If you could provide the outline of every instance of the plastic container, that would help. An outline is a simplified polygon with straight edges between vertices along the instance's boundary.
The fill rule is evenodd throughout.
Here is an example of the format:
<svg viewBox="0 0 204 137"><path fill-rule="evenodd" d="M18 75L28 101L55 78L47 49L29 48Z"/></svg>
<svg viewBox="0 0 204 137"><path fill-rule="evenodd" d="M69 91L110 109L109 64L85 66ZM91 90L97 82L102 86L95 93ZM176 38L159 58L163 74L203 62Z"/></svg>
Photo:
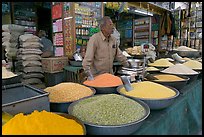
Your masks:
<svg viewBox="0 0 204 137"><path fill-rule="evenodd" d="M4 86L2 86L2 111L4 111L12 115L14 115L20 113L28 114L33 112L35 110L41 111L43 110L50 111L50 105L48 95L49 93L42 91L44 90L37 89L31 86L23 84L19 83L21 84L15 84Z"/></svg>

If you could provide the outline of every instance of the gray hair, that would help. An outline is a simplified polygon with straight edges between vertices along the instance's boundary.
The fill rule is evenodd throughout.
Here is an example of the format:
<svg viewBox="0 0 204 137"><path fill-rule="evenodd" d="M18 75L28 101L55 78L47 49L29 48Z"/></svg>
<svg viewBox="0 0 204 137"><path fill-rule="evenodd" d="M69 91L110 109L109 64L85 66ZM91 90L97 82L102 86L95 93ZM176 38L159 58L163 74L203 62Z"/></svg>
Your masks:
<svg viewBox="0 0 204 137"><path fill-rule="evenodd" d="M108 16L104 16L100 21L99 19L99 25L100 29L106 25L107 21L107 20L111 20L112 19Z"/></svg>

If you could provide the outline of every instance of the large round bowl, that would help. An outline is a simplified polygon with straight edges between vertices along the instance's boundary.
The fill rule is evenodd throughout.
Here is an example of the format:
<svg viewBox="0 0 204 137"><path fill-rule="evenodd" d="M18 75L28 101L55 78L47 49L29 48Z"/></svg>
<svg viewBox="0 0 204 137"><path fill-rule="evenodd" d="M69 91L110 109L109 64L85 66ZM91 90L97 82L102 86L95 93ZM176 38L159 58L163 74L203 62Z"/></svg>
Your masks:
<svg viewBox="0 0 204 137"><path fill-rule="evenodd" d="M9 85L19 83L21 83L22 75L22 73L17 73L17 76L12 77L3 79L2 77L2 85Z"/></svg>
<svg viewBox="0 0 204 137"><path fill-rule="evenodd" d="M59 115L68 119L73 119L74 120L83 127L83 131L84 131L83 135L86 135L86 128L83 122L74 116L64 113L54 112L55 113ZM65 126L64 128L66 128Z"/></svg>
<svg viewBox="0 0 204 137"><path fill-rule="evenodd" d="M166 74L170 74L180 76L184 76L189 78L188 82L186 83L188 84L196 80L197 79L200 72L197 73L199 74L178 74L170 73L162 72L160 73Z"/></svg>
<svg viewBox="0 0 204 137"><path fill-rule="evenodd" d="M50 110L51 112L55 112L68 113L67 111L69 106L72 102L75 102L73 101L71 102L50 102ZM93 92L93 94L87 97L93 96L96 92L94 88L89 87ZM86 98L85 96L84 98Z"/></svg>
<svg viewBox="0 0 204 137"><path fill-rule="evenodd" d="M182 57L195 58L200 57L200 52L198 51L181 51L175 50L173 51L179 54L177 55L180 55Z"/></svg>
<svg viewBox="0 0 204 137"><path fill-rule="evenodd" d="M94 88L96 92L96 94L113 94L113 93L117 94L117 87L119 86L107 87L96 87L90 86L83 84L86 86L92 88Z"/></svg>
<svg viewBox="0 0 204 137"><path fill-rule="evenodd" d="M150 112L148 105L143 102L139 100L135 99L136 102L143 106L146 112L144 116L141 119L131 123L121 125L113 126L98 125L84 121L81 121L85 124L88 136L89 135L129 135L133 133L141 126L145 119L149 116ZM69 114L71 114L72 116L73 108L80 100L79 100L75 102L74 102L69 106L68 110ZM99 95L94 95L97 96L101 96Z"/></svg>
<svg viewBox="0 0 204 137"><path fill-rule="evenodd" d="M130 98L135 100L139 100L138 99L144 102L148 105L151 110L160 110L168 107L173 104L176 98L177 97L178 97L180 93L179 92L178 90L172 87L166 86L167 87L175 91L176 95L173 96L168 98L163 99L159 99L143 98L135 97L126 95L126 94L120 92L121 88L123 88L123 85L122 85L117 88L117 92L122 95Z"/></svg>
<svg viewBox="0 0 204 137"><path fill-rule="evenodd" d="M173 87L179 90L185 86L190 78L185 76L177 76L179 77L183 79L184 80L176 81L165 81L151 80L149 81L153 81L153 82L161 84L167 86ZM152 74L153 77L159 74ZM165 75L164 73L163 75Z"/></svg>

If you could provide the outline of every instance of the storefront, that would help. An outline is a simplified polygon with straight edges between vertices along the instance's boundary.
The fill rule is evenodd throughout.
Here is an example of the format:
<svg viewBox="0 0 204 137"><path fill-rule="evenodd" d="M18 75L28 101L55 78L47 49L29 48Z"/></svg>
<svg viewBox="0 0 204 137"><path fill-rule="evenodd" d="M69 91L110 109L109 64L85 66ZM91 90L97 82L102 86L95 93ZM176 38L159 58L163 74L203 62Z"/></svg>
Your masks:
<svg viewBox="0 0 204 137"><path fill-rule="evenodd" d="M202 126L202 30L202 2L28 2L24 3L20 2L2 2L2 9L2 107L2 111L9 113L13 119L20 113L37 115L41 113L34 113L34 110L52 112L74 119L81 127L80 131L72 132L70 127L66 130L61 132L61 134L82 134L107 135L112 134L159 135L189 135L200 134ZM97 74L92 81L87 80L88 76L95 71L87 72L81 63L85 60L89 39L94 35L101 31L99 25L103 16L109 16L116 30L110 35L117 39L116 43L121 51L122 56L127 59L128 66L116 59L117 52L110 55L112 70L101 74L100 72L109 69L99 66L104 70L98 70ZM3 128L2 134L17 134L17 130L21 134L54 134L50 128L44 132L35 133L39 130L34 128L35 124L44 127L38 123L31 124L29 130L23 133L20 128L16 129L9 133L9 129L12 125L5 113L2 118L6 124ZM44 30L47 38L52 42L52 55L48 57L41 57L44 45L38 34L39 30ZM81 99L86 104L86 99L91 101L89 105L81 103L81 109L77 109ZM101 55L96 55L101 57L98 61L106 62L105 58L106 52ZM137 108L129 104L134 101L141 107ZM93 56L92 61L97 60L97 56ZM60 134L60 129L56 129L56 134ZM137 112L139 117L132 118ZM49 115L49 113L42 112L42 115ZM94 100L101 100L101 103L97 104L98 102ZM100 50L103 52L111 50ZM25 120L23 124L27 125Z"/></svg>

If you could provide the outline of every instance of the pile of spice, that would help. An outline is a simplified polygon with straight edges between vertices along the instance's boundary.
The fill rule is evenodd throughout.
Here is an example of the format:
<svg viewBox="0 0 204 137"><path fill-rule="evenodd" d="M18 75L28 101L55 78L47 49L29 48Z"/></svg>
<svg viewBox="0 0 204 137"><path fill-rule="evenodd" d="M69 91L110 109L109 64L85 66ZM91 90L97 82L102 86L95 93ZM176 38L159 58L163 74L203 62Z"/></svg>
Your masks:
<svg viewBox="0 0 204 137"><path fill-rule="evenodd" d="M173 63L169 62L169 60L168 59L164 59L162 58L157 60L153 63L149 63L148 66L161 67L168 67L174 65Z"/></svg>
<svg viewBox="0 0 204 137"><path fill-rule="evenodd" d="M193 49L185 46L181 46L179 47L175 50L182 51L199 51L195 49Z"/></svg>
<svg viewBox="0 0 204 137"><path fill-rule="evenodd" d="M6 67L2 67L2 79L12 78L13 77L18 76L12 72L7 70Z"/></svg>
<svg viewBox="0 0 204 137"><path fill-rule="evenodd" d="M120 92L126 95L133 97L141 98L146 99L163 99L175 96L176 94L176 92L175 91L160 84L148 81L142 81L144 82L132 83L131 85L133 88L133 90L127 92L124 87L122 88L121 88Z"/></svg>
<svg viewBox="0 0 204 137"><path fill-rule="evenodd" d="M146 113L144 107L137 102L133 100L123 96L115 94L109 94L105 95L98 95L81 100L75 105L73 107L72 115L85 122L97 125L119 125L126 124L137 121L144 117Z"/></svg>
<svg viewBox="0 0 204 137"><path fill-rule="evenodd" d="M184 79L180 77L175 75L163 74L157 74L159 75L155 75L153 76L157 79L154 81L183 81Z"/></svg>
<svg viewBox="0 0 204 137"><path fill-rule="evenodd" d="M47 87L49 88L44 89L44 91L49 92L49 96L50 102L59 102L57 103L64 102L72 102L80 99L86 97L90 96L94 94L92 90L89 88L83 85L81 85L77 83L67 82L63 82L65 83L61 83L56 85L52 87Z"/></svg>
<svg viewBox="0 0 204 137"><path fill-rule="evenodd" d="M146 71L159 71L159 69L154 67L148 67L147 66Z"/></svg>
<svg viewBox="0 0 204 137"><path fill-rule="evenodd" d="M71 119L65 118L61 116L51 112L41 111L42 112L35 111L30 114L26 115L25 115L22 113L20 113L16 115L5 124L2 127L2 135L84 135L84 130L81 124L80 124L76 121L73 119Z"/></svg>
<svg viewBox="0 0 204 137"><path fill-rule="evenodd" d="M115 87L123 84L120 77L116 76L113 75L108 73L104 73L104 74L99 75L95 77L94 76L94 80L88 80L84 81L84 83L83 84L88 86L95 87Z"/></svg>
<svg viewBox="0 0 204 137"><path fill-rule="evenodd" d="M182 64L192 69L197 70L202 70L202 63L198 61L194 60L190 60Z"/></svg>
<svg viewBox="0 0 204 137"><path fill-rule="evenodd" d="M186 66L182 64L178 64L180 63L176 64L172 66L170 66L170 67L165 69L160 72L162 72L170 74L174 74L185 75L192 75L197 74L199 73Z"/></svg>

